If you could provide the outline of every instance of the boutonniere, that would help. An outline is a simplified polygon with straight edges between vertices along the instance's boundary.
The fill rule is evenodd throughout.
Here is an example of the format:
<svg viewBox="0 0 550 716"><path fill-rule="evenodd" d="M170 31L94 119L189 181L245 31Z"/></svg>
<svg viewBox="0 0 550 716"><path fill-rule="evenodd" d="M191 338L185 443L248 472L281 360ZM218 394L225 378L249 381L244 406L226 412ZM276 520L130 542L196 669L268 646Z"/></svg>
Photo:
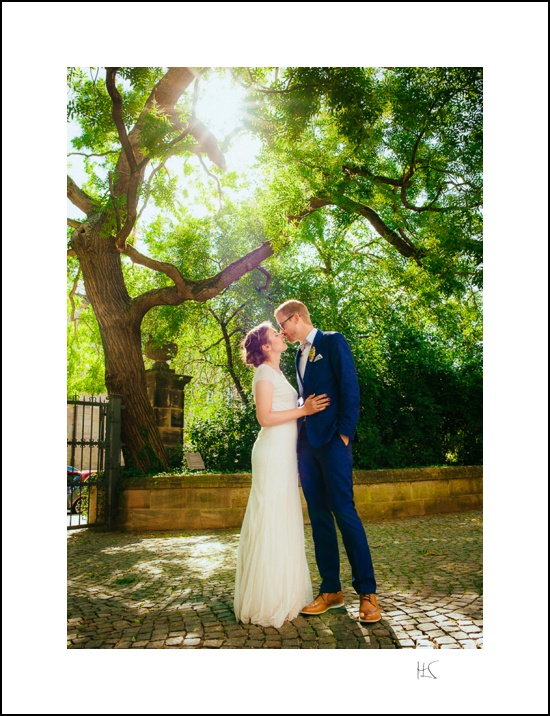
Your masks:
<svg viewBox="0 0 550 716"><path fill-rule="evenodd" d="M314 347L312 346L308 354L308 358L309 362L312 362L315 356L315 354L316 352Z"/></svg>
<svg viewBox="0 0 550 716"><path fill-rule="evenodd" d="M319 354L314 358L313 362L316 362L324 358L323 357L321 354Z"/></svg>

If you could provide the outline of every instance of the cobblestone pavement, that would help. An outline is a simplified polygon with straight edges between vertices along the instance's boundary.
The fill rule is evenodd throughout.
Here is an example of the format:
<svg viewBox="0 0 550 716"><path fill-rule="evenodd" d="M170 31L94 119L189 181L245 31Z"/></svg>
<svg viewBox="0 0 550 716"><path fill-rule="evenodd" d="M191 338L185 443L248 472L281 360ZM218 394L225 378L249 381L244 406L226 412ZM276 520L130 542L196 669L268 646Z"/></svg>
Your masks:
<svg viewBox="0 0 550 716"><path fill-rule="evenodd" d="M239 530L120 533L95 532L87 529L68 531L68 648L254 648L375 649L420 648L481 649L483 644L482 621L482 513L480 511L396 519L365 525L374 562L382 621L368 626L357 623L359 600L352 588L349 564L341 546L342 581L346 605L317 617L299 616L279 629L237 624L232 609L233 585ZM306 527L306 548L315 592L318 579L310 527Z"/></svg>

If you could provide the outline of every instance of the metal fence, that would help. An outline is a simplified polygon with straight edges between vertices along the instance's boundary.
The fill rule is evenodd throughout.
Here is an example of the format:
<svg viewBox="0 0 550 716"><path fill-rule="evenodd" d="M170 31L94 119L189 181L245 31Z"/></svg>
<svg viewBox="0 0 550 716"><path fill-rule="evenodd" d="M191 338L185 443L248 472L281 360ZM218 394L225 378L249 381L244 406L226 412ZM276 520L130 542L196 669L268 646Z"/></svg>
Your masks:
<svg viewBox="0 0 550 716"><path fill-rule="evenodd" d="M68 529L95 526L115 529L117 521L117 484L121 463L121 443L120 434L122 401L120 395L110 395L105 398L95 396L67 399L67 517Z"/></svg>

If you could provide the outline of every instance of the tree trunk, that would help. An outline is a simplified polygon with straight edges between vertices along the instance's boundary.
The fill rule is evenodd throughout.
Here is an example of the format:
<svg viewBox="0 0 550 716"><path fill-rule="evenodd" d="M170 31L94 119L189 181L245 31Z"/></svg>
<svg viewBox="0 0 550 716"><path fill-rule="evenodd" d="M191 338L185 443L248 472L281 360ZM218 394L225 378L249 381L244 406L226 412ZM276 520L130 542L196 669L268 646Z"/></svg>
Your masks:
<svg viewBox="0 0 550 716"><path fill-rule="evenodd" d="M224 322L220 321L221 330L222 330L225 347L226 348L227 364L228 371L232 379L238 393L244 405L248 406L249 402L248 398L236 373L234 368L233 353L230 336L228 331L227 326Z"/></svg>
<svg viewBox="0 0 550 716"><path fill-rule="evenodd" d="M99 325L105 356L105 380L108 392L122 395L124 409L122 413L122 440L125 465L144 471L159 470L168 467L167 456L157 428L153 409L148 398L141 344L140 320L133 312L133 302L126 289L121 267L121 256L115 246L115 239L106 238L101 229L104 222L101 216L95 215L72 235L71 244L80 261L87 296L90 301Z"/></svg>

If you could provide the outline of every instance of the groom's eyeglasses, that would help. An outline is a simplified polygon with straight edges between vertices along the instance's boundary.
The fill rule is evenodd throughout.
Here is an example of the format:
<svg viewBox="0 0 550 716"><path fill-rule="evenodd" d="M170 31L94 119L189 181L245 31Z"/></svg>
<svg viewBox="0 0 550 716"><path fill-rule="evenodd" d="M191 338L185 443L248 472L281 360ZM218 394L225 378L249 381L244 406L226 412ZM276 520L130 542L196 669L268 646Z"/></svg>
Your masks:
<svg viewBox="0 0 550 716"><path fill-rule="evenodd" d="M293 314L290 316L281 323L278 323L279 328L282 330L283 330L285 323L291 319L295 314Z"/></svg>

